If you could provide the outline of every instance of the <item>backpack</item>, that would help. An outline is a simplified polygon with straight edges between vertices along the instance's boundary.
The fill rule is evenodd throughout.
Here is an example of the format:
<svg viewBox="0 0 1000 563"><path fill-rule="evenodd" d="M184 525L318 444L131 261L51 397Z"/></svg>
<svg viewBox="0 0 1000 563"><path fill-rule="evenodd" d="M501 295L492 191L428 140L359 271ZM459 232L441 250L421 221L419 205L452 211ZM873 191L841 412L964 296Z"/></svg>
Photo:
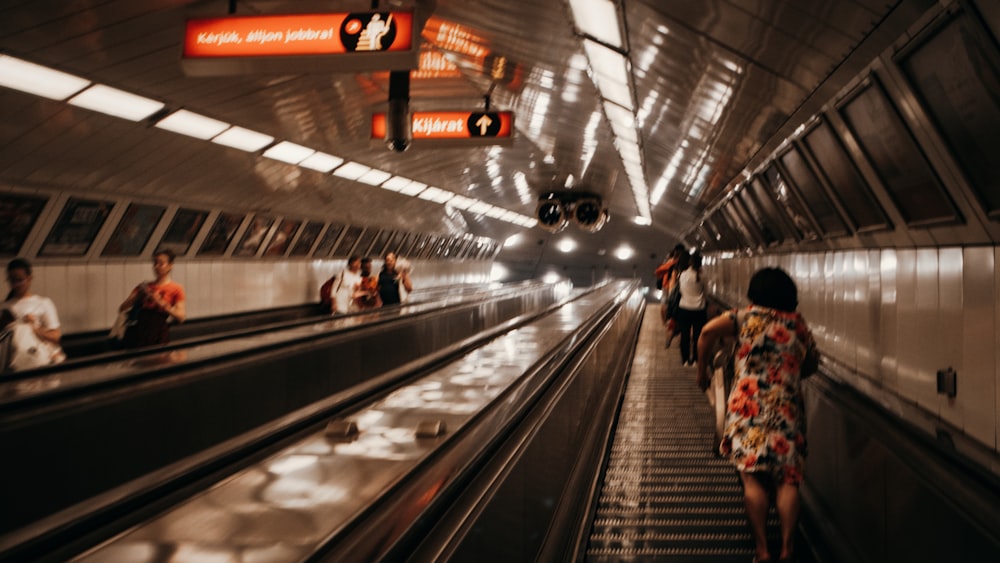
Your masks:
<svg viewBox="0 0 1000 563"><path fill-rule="evenodd" d="M320 300L321 304L331 304L334 298L333 296L334 288L333 290L334 283L343 278L343 274L341 273L332 277L322 284L320 288ZM339 283L338 288L339 290Z"/></svg>
<svg viewBox="0 0 1000 563"><path fill-rule="evenodd" d="M680 285L679 280L673 284L673 286L666 300L667 313L667 318L675 318L675 316L679 307L680 296Z"/></svg>

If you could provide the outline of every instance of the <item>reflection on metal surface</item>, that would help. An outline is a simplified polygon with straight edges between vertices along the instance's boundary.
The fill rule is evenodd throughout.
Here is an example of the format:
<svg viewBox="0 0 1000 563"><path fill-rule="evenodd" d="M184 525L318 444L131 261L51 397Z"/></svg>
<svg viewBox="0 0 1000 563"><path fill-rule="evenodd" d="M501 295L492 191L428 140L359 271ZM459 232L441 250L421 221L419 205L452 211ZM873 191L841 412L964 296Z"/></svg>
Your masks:
<svg viewBox="0 0 1000 563"><path fill-rule="evenodd" d="M323 429L140 526L78 558L82 561L128 561L154 562L204 560L236 561L247 560L287 561L300 559L321 541L333 535L452 436L458 435L474 416L488 406L615 295L613 287L595 296L586 296L527 326L512 331L409 385L402 387L351 415L359 430L357 440L344 444L327 438ZM424 493L419 504L397 518L412 520L444 484L438 483ZM446 430L440 437L421 437L413 430L427 421ZM407 526L404 520L394 526Z"/></svg>

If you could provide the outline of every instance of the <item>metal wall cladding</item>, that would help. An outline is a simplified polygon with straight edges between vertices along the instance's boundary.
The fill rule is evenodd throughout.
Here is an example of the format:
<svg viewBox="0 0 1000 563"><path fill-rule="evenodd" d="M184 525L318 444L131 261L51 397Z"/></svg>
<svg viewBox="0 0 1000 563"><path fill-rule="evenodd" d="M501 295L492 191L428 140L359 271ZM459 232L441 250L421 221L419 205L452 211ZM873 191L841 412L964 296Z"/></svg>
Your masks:
<svg viewBox="0 0 1000 563"><path fill-rule="evenodd" d="M746 287L754 271L765 266L781 266L795 279L799 292L799 306L831 366L859 389L881 402L912 404L932 414L993 451L998 451L997 430L1000 425L1000 359L996 350L1000 349L1000 271L995 267L1000 249L992 247L855 250L734 258L714 257L706 261L705 276L717 287L716 296L732 305L746 305ZM958 394L953 399L937 392L937 372L950 367L958 372Z"/></svg>
<svg viewBox="0 0 1000 563"><path fill-rule="evenodd" d="M295 260L276 262L249 260L242 261L219 258L211 260L176 260L171 277L185 287L187 318L195 318L230 314L255 310L318 302L320 285L345 267L347 260L340 259L303 261ZM68 261L34 264L32 292L51 298L55 302L64 334L104 329L113 324L119 306L137 284L153 278L151 262L97 262L82 264ZM489 278L491 263L484 261L449 262L438 260L415 260L413 280L418 297L421 289L473 283L485 283ZM381 268L381 260L375 259L375 268Z"/></svg>

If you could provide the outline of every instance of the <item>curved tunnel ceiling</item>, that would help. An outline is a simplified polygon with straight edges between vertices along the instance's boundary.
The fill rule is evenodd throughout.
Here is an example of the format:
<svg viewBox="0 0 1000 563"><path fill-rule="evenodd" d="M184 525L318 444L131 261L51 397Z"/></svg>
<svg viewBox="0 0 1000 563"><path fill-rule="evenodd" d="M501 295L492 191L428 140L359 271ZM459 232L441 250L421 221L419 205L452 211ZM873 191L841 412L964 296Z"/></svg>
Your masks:
<svg viewBox="0 0 1000 563"><path fill-rule="evenodd" d="M573 257L546 256L546 261L591 262L625 274L657 262L706 210L812 115L911 23L896 23L893 33L878 33L890 18L915 18L934 2L857 0L743 2L735 0L620 0L613 4L624 18L624 51L629 59L651 226L633 222L641 213L588 65L587 54L567 2L522 0L382 1L379 10L414 9L422 29L422 70L411 75L411 110L481 109L488 94L491 108L515 112L515 138L509 145L430 149L418 145L398 154L369 139L371 113L385 111L389 79L385 71L209 77L185 76L179 63L185 19L227 15L229 1L28 0L4 2L0 9L0 52L164 102L169 110L184 108L533 217L538 194L556 188L600 193L613 219L596 235L569 231L581 247ZM19 188L68 191L271 213L444 234L472 233L502 241L525 227L163 131L146 122L129 122L0 87L0 183ZM235 15L331 11L331 2L237 0ZM537 244L504 252L505 259L528 263L539 260ZM636 249L636 258L621 265L607 256L625 241ZM368 11L372 2L335 2L334 11ZM536 227L526 233L541 244L553 236Z"/></svg>

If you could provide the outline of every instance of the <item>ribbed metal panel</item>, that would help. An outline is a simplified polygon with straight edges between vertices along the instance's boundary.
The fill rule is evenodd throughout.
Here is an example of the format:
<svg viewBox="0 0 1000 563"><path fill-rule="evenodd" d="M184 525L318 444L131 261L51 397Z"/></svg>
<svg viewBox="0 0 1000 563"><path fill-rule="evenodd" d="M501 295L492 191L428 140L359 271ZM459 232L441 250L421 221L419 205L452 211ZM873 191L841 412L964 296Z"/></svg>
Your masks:
<svg viewBox="0 0 1000 563"><path fill-rule="evenodd" d="M650 306L641 329L636 361L627 389L606 472L587 551L587 560L595 562L644 561L746 563L752 559L753 551L743 505L742 489L737 474L729 463L714 453L713 417L705 396L695 386L695 368L681 366L677 345L670 349L663 348L663 330L655 306Z"/></svg>

